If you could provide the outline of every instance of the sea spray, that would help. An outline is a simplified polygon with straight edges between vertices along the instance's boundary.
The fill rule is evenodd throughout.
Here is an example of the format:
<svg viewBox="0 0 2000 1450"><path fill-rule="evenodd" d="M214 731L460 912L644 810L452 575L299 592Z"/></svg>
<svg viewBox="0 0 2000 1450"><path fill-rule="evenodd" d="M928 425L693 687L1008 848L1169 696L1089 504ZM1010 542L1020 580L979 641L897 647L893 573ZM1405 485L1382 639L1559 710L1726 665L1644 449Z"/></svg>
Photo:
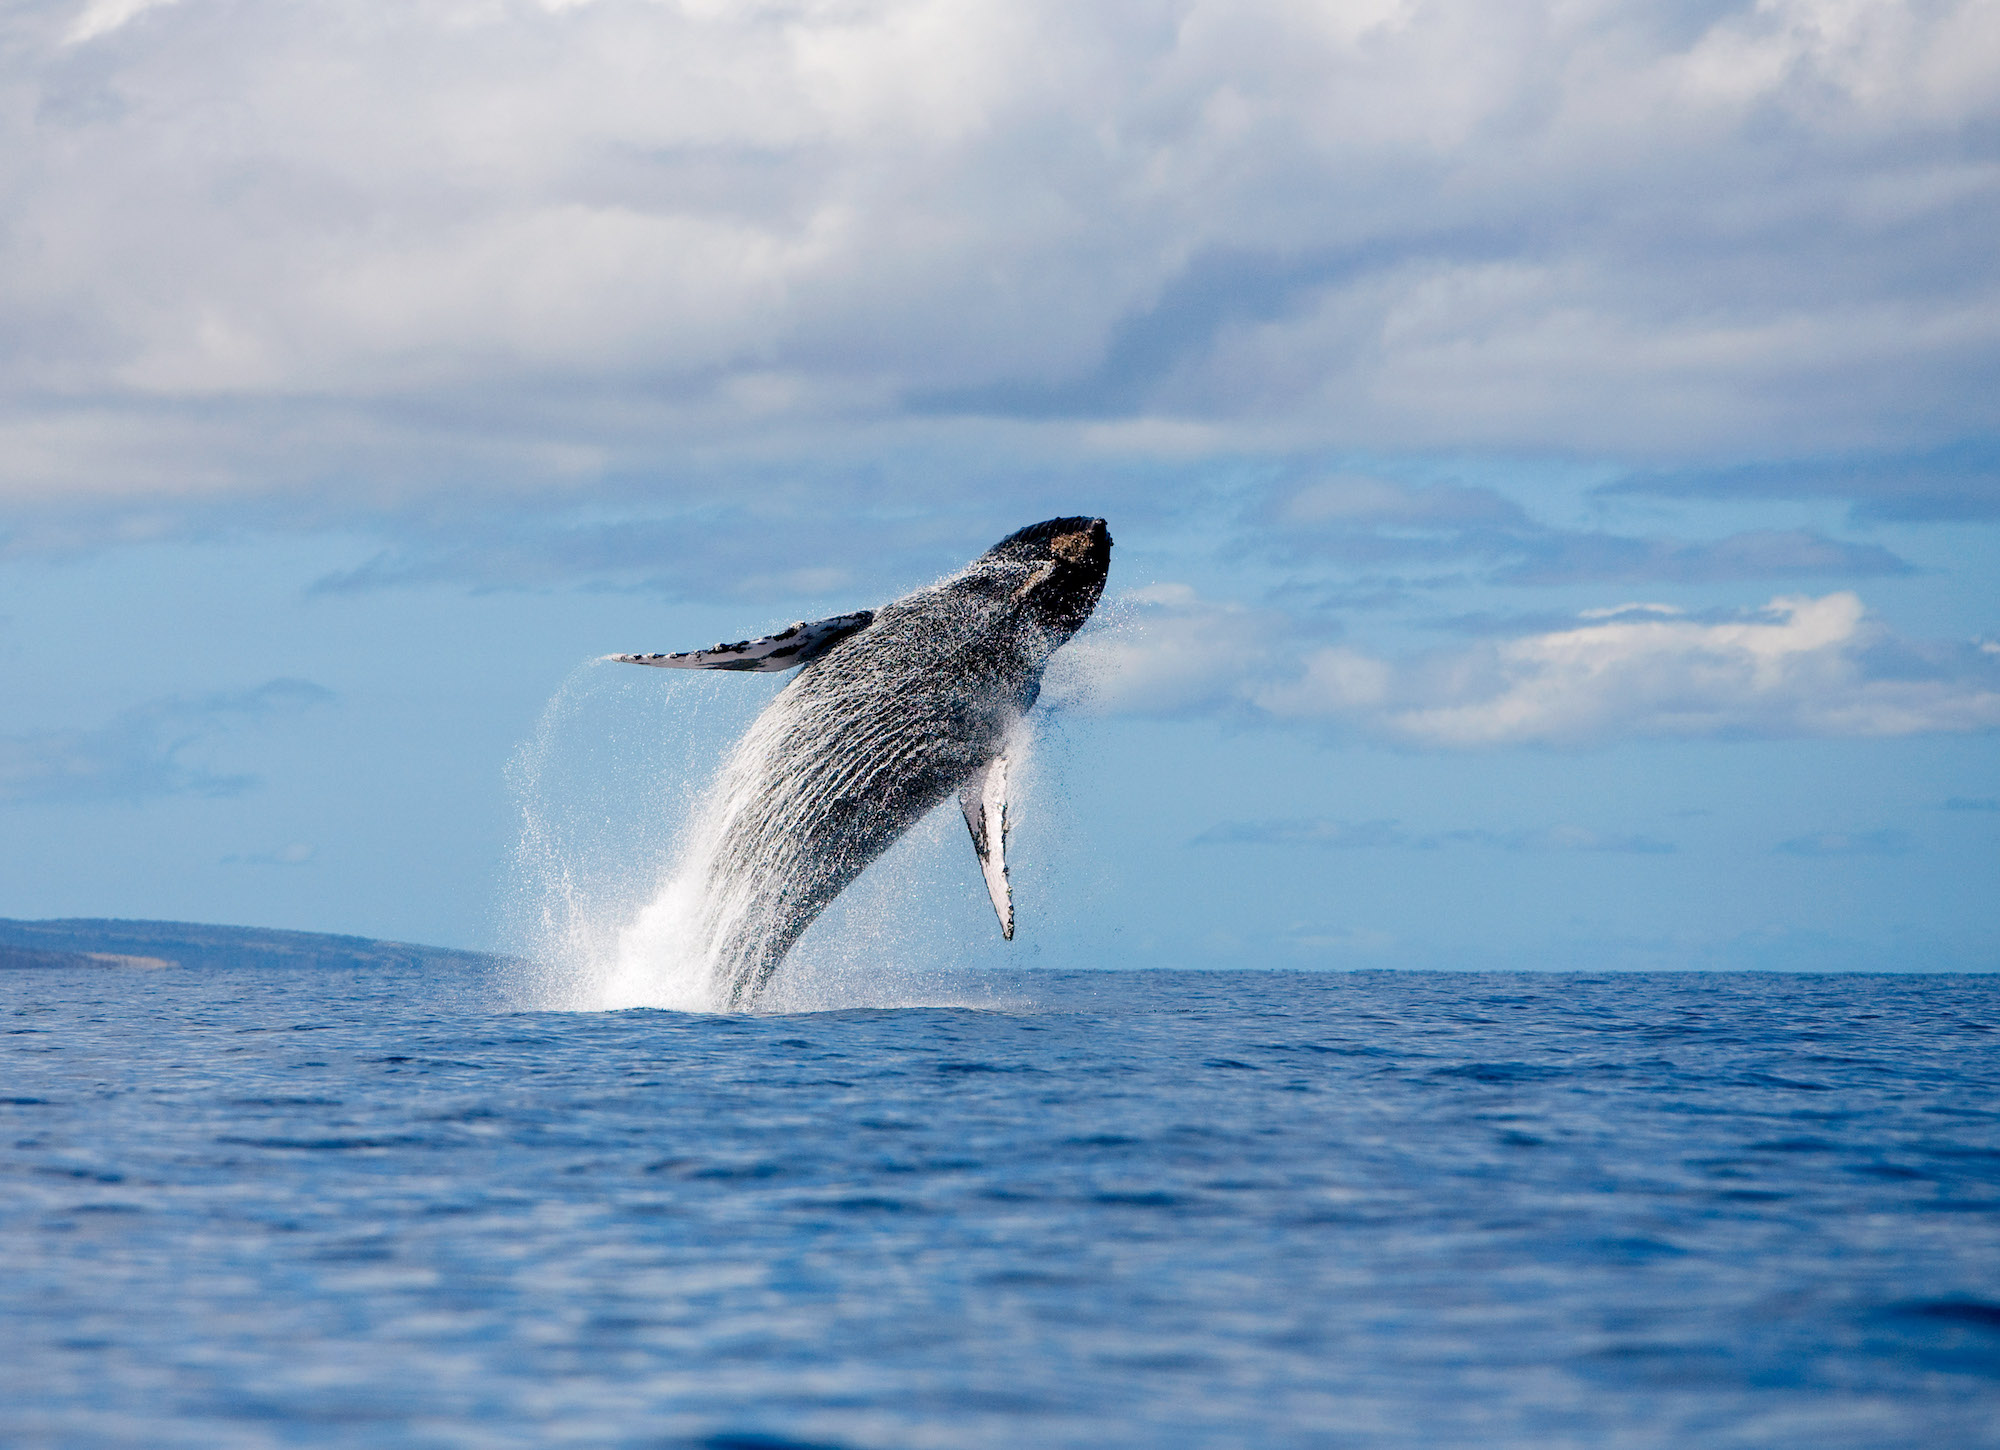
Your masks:
<svg viewBox="0 0 2000 1450"><path fill-rule="evenodd" d="M758 677L624 672L594 660L579 666L559 687L508 768L519 815L506 933L523 967L514 997L522 1007L595 1012L637 1007L713 1012L725 1007L712 976L712 940L702 935L703 907L713 882L710 858L719 821L726 815L731 745L784 681ZM958 808L950 802L934 811L862 875L803 936L759 1009L780 1012L882 1007L999 1005L977 969L1031 961L1037 949L1028 938L1009 945L999 938ZM1031 842L1046 834L1034 814L1044 775L1032 716L1009 740L1016 808L1029 813Z"/></svg>
<svg viewBox="0 0 2000 1450"><path fill-rule="evenodd" d="M505 935L524 966L517 993L521 1005L560 1010L595 1010L644 1005L700 1010L708 1004L697 971L673 949L653 951L640 961L628 934L641 915L670 892L701 794L730 743L780 683L696 676L642 677L593 660L576 667L558 688L507 769L520 820L505 910Z"/></svg>

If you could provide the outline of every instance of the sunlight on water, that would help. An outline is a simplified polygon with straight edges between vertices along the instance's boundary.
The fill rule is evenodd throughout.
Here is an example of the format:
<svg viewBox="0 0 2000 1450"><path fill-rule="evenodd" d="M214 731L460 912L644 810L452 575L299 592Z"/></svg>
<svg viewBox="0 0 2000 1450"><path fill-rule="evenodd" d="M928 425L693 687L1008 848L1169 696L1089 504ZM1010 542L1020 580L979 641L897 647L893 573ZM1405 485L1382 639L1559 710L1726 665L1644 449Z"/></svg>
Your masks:
<svg viewBox="0 0 2000 1450"><path fill-rule="evenodd" d="M711 846L742 782L727 769L731 750L785 680L765 676L635 670L593 660L572 671L509 766L521 821L508 906L507 937L526 964L517 987L520 1006L591 1012L648 1006L701 1013L723 1009L712 956L717 911L748 910L712 878ZM989 965L1021 965L1029 949L1002 941L955 800L936 809L858 879L804 935L757 1006L760 1012L792 1012L894 1006L1006 1006L970 970ZM1016 811L1031 810L1041 786L1031 725L1023 725L1009 748Z"/></svg>

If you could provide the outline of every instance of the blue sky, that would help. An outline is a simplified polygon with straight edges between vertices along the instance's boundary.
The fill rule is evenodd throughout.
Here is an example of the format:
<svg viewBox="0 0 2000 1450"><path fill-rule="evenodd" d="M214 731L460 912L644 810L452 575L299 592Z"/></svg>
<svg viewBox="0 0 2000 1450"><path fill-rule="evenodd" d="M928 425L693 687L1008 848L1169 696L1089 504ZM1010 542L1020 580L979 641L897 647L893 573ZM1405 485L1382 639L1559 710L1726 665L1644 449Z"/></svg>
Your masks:
<svg viewBox="0 0 2000 1450"><path fill-rule="evenodd" d="M172 916L489 946L507 940L523 749L550 763L580 862L643 878L687 793L760 695L582 666L609 650L676 649L874 603L946 572L1014 527L1059 513L1102 513L1119 543L1104 617L1055 671L1019 840L1020 960L1157 965L1995 967L2000 945L2000 12L1985 4L1770 0L1763 4L755 3L560 0L72 0L10 7L0 45L0 915ZM934 877L908 908L984 930L971 853L933 832Z"/></svg>

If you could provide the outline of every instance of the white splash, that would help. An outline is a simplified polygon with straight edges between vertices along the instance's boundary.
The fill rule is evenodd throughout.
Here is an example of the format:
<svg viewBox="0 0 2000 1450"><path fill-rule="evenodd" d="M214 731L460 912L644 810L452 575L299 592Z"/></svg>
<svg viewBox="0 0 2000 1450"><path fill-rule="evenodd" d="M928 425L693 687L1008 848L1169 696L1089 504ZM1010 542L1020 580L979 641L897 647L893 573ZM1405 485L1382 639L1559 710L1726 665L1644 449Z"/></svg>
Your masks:
<svg viewBox="0 0 2000 1450"><path fill-rule="evenodd" d="M521 814L508 933L525 966L519 1004L546 1010L599 1011L646 1007L695 1012L723 1011L726 993L716 976L717 923L755 906L727 899L729 881L713 879L712 851L749 781L729 767L749 721L784 683L735 674L661 675L593 661L572 672L509 767ZM1002 942L955 800L934 811L848 888L799 941L756 1008L764 1013L902 1006L1006 1006L992 983L983 984L966 969L987 964L1020 965L1033 948ZM1023 725L1008 746L1016 800L1036 794L1032 731Z"/></svg>
<svg viewBox="0 0 2000 1450"><path fill-rule="evenodd" d="M741 678L724 681L702 676L674 680L670 688L646 688L638 673L592 660L572 672L546 706L533 735L517 751L508 772L521 817L505 931L516 954L527 963L519 991L522 1005L557 1010L598 1010L645 1005L701 1010L708 1005L701 980L693 970L676 970L678 954L655 941L653 970L635 969L645 944L626 939L672 882L704 772L698 762L716 757L710 739L741 725L772 692Z"/></svg>

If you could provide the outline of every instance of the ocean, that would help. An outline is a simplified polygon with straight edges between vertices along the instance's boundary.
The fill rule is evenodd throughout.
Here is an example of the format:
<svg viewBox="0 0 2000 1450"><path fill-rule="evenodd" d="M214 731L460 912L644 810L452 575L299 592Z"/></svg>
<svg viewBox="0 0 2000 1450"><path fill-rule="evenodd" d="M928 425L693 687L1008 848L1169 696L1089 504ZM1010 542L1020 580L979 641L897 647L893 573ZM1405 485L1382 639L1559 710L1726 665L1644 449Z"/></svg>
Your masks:
<svg viewBox="0 0 2000 1450"><path fill-rule="evenodd" d="M1578 975L1028 972L971 974L925 1004L767 1016L519 1010L493 976L381 964L339 971L263 968L0 972L7 1038L0 1064L0 1441L11 1447L463 1446L876 1447L2000 1446L2000 978L1990 976Z"/></svg>

